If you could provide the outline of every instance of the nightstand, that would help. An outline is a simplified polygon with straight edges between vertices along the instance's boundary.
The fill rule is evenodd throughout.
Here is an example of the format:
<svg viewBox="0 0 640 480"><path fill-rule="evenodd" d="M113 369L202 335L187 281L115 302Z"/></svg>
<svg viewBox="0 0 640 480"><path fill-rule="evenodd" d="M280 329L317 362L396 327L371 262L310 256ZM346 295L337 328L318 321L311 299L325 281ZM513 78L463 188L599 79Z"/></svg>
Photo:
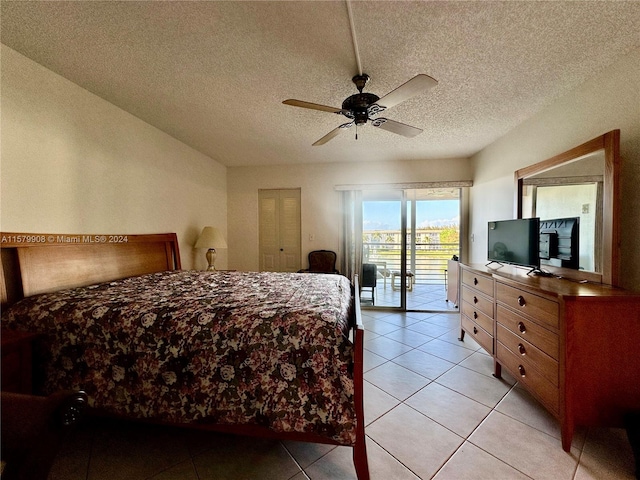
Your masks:
<svg viewBox="0 0 640 480"><path fill-rule="evenodd" d="M22 332L3 329L0 333L1 337L1 390L8 392L25 393L29 394L32 393L32 348L33 342L39 335L34 333Z"/></svg>

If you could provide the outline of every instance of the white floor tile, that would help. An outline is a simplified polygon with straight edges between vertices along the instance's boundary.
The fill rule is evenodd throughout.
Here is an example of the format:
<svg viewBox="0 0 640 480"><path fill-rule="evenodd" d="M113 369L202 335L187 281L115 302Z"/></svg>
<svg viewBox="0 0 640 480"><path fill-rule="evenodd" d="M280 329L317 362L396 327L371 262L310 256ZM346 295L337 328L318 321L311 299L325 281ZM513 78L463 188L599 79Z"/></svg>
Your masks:
<svg viewBox="0 0 640 480"><path fill-rule="evenodd" d="M388 361L387 359L370 351L365 348L363 354L363 367L365 372L374 368Z"/></svg>
<svg viewBox="0 0 640 480"><path fill-rule="evenodd" d="M369 340L365 340L364 344L364 348L386 359L390 360L412 349L412 347L383 336Z"/></svg>
<svg viewBox="0 0 640 480"><path fill-rule="evenodd" d="M456 365L453 363L425 352L416 349L399 356L392 360L392 362L398 364L432 380L437 378Z"/></svg>
<svg viewBox="0 0 640 480"><path fill-rule="evenodd" d="M366 381L371 383L390 395L400 400L404 400L422 388L430 382L429 379L401 366L391 362L388 362L367 372L364 375Z"/></svg>
<svg viewBox="0 0 640 480"><path fill-rule="evenodd" d="M405 405L400 405L372 424L367 429L367 434L377 443L418 476L423 479L431 478L449 458L462 443L463 439L420 413Z"/></svg>
<svg viewBox="0 0 640 480"><path fill-rule="evenodd" d="M421 350L454 363L459 363L475 352L471 350L440 339L435 339L418 347Z"/></svg>
<svg viewBox="0 0 640 480"><path fill-rule="evenodd" d="M386 337L407 345L415 348L424 344L434 339L433 337L426 335L410 330L406 328L401 328L397 330L392 332L385 335Z"/></svg>
<svg viewBox="0 0 640 480"><path fill-rule="evenodd" d="M513 386L502 379L484 375L460 366L456 366L438 378L436 382L470 398L491 408L495 407L498 403Z"/></svg>
<svg viewBox="0 0 640 480"><path fill-rule="evenodd" d="M572 480L575 471L580 453L579 449L572 449L571 453L564 452L558 439L513 419L501 413L493 411L487 418L469 438L470 442L535 480Z"/></svg>
<svg viewBox="0 0 640 480"><path fill-rule="evenodd" d="M456 452L440 471L435 475L434 480L488 480L492 479L501 480L526 480L530 478L512 467L477 447L469 442L465 442Z"/></svg>
<svg viewBox="0 0 640 480"><path fill-rule="evenodd" d="M466 438L486 417L491 412L490 408L453 391L435 382L434 381L406 400L406 404L416 409L430 418L461 436Z"/></svg>
<svg viewBox="0 0 640 480"><path fill-rule="evenodd" d="M364 385L365 422L367 425L376 420L396 406L400 403L400 400L387 393L378 387L365 380Z"/></svg>
<svg viewBox="0 0 640 480"><path fill-rule="evenodd" d="M580 464L574 480L611 480L609 479L631 480L635 479L635 463L632 450L625 430L617 428L590 428L586 436L586 440L580 460Z"/></svg>

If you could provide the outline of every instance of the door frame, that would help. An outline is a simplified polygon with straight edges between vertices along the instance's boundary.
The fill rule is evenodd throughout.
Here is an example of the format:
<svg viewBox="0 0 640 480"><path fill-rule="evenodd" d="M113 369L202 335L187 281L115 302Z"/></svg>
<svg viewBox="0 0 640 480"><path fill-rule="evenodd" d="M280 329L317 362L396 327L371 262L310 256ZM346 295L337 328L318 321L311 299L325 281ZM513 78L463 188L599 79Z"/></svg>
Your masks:
<svg viewBox="0 0 640 480"><path fill-rule="evenodd" d="M295 272L300 270L302 263L301 192L301 188L284 188L280 189L258 189L258 271ZM273 228L275 231L275 244L270 247L273 251L271 254L274 258L274 269L265 269L264 257L267 253L268 248L264 245L263 230L264 222L262 200L271 198L278 200L275 203L274 223ZM294 232L294 245L287 244L283 244L283 222L287 220L283 215L283 200L295 198L296 202L296 206L297 232ZM287 269L287 261L290 256L293 262ZM294 192L296 195L286 195ZM293 248L294 252L288 252Z"/></svg>

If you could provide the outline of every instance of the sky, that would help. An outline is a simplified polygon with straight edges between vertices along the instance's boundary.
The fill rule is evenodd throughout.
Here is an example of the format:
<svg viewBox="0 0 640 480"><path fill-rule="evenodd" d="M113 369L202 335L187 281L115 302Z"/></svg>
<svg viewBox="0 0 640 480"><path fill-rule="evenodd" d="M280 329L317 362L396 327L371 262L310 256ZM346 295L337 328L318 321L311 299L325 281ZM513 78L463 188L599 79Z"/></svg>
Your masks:
<svg viewBox="0 0 640 480"><path fill-rule="evenodd" d="M417 212L416 223L417 227L434 227L448 225L459 225L459 199L452 200L441 200L419 201L417 205ZM363 230L367 231L375 230L400 229L400 201L363 201Z"/></svg>

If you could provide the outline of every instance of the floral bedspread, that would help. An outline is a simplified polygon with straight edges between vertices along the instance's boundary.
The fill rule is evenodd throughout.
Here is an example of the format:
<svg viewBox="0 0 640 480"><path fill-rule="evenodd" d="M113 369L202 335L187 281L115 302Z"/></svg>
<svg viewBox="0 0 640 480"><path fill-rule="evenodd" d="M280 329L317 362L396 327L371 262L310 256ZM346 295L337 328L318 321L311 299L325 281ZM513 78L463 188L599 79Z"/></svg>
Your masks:
<svg viewBox="0 0 640 480"><path fill-rule="evenodd" d="M92 405L113 414L178 423L258 424L282 432L314 432L350 446L355 442L355 413L353 404L352 345L347 337L351 291L349 281L341 275L174 271L153 274L27 298L3 312L2 327L44 333L39 369L44 373L40 390L46 394L69 388L86 390Z"/></svg>

